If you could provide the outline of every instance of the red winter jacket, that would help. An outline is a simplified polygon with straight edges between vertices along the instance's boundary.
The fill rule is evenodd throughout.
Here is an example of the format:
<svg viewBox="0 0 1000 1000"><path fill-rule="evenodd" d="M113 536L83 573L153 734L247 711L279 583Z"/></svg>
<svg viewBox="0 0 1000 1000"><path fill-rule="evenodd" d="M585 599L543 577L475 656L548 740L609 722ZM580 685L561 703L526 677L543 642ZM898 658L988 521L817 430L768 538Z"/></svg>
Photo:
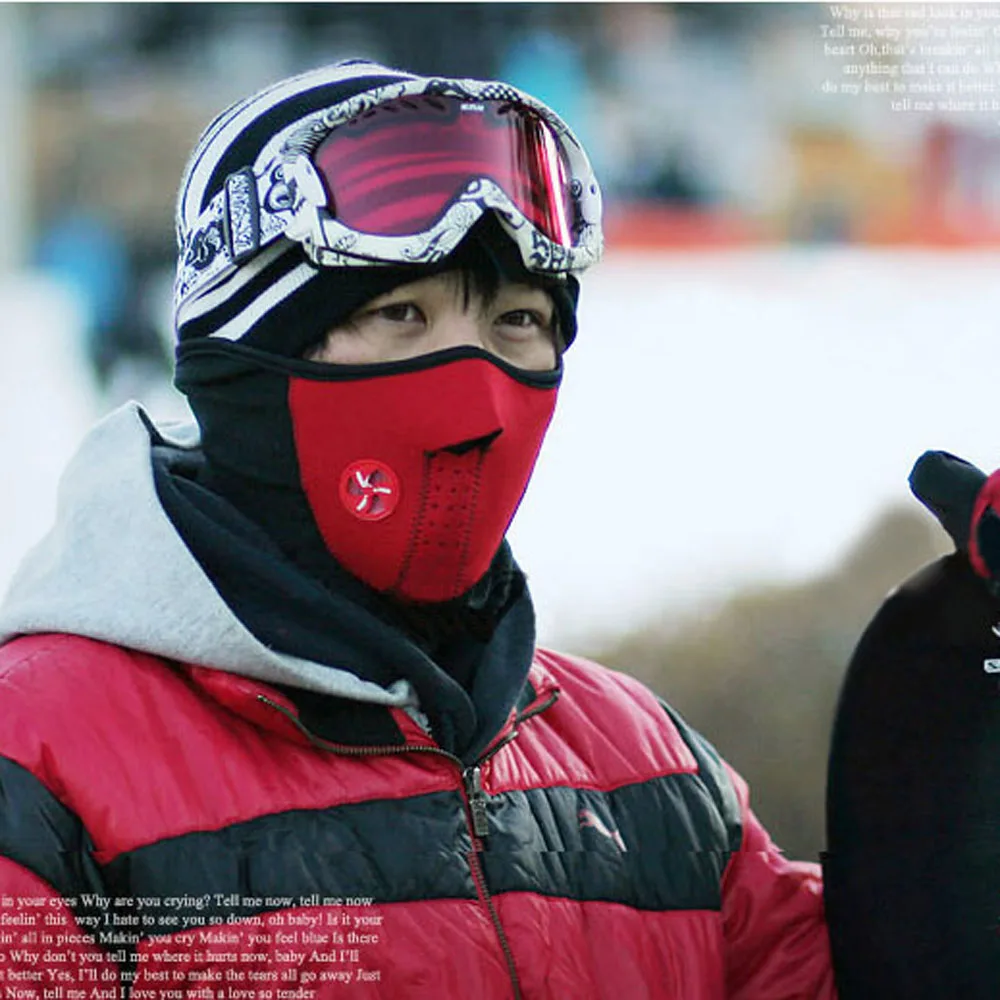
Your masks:
<svg viewBox="0 0 1000 1000"><path fill-rule="evenodd" d="M573 1000L783 1000L834 997L818 871L783 858L748 808L746 788L705 743L635 680L579 659L538 651L525 698L474 768L440 750L407 713L391 709L400 737L384 746L337 745L309 736L288 699L271 687L235 674L179 664L94 640L59 633L18 637L0 649L0 969L5 996L56 997L122 996L112 988L131 982L131 996L273 1000L303 997Z"/></svg>

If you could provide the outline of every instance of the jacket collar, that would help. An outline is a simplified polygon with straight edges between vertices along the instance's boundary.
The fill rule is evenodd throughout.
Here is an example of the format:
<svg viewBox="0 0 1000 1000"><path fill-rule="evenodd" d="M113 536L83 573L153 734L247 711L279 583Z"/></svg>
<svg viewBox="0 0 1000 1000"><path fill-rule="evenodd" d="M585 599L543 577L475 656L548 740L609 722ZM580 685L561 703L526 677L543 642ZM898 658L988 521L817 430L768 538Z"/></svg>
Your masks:
<svg viewBox="0 0 1000 1000"><path fill-rule="evenodd" d="M181 666L191 684L203 694L249 723L285 739L304 745L312 745L319 741L351 747L386 748L389 753L405 746L438 746L416 715L400 708L365 705L325 695L316 695L328 709L326 715L318 716L312 711L308 693L300 689L284 689L249 678L198 666ZM558 695L558 686L544 665L536 658L516 703L510 710L501 728L480 754L507 740L520 724L551 707Z"/></svg>

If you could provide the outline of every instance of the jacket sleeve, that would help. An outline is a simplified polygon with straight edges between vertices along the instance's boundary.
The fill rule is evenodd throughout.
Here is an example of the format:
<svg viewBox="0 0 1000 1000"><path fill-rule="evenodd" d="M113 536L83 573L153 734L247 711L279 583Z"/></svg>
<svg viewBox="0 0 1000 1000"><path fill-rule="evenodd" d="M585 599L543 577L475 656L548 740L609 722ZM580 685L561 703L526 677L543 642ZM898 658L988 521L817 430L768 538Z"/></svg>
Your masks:
<svg viewBox="0 0 1000 1000"><path fill-rule="evenodd" d="M54 987L84 989L89 997L94 986L120 995L121 973L111 954L94 940L104 918L86 901L101 886L95 882L94 870L80 821L28 770L0 755L0 989L5 997L23 989L19 996L40 998Z"/></svg>
<svg viewBox="0 0 1000 1000"><path fill-rule="evenodd" d="M722 919L727 948L726 969L728 1000L833 1000L836 996L823 903L822 885L819 865L788 861L773 842L750 808L747 784L727 767L740 804L743 831L740 849L733 853L724 877Z"/></svg>

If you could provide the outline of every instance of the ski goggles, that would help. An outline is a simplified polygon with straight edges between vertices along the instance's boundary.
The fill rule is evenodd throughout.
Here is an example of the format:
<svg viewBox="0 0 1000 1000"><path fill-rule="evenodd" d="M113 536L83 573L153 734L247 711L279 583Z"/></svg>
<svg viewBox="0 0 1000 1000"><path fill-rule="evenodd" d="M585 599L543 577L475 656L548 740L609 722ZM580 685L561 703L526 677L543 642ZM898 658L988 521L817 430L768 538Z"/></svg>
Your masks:
<svg viewBox="0 0 1000 1000"><path fill-rule="evenodd" d="M584 151L566 124L541 103L504 84L450 80L444 87L425 80L398 83L365 93L303 120L271 139L254 164L230 175L183 240L175 296L178 307L197 299L281 237L299 242L312 262L324 266L435 264L452 252L484 213L494 212L519 249L527 270L550 275L576 273L597 262L602 250L600 190Z"/></svg>

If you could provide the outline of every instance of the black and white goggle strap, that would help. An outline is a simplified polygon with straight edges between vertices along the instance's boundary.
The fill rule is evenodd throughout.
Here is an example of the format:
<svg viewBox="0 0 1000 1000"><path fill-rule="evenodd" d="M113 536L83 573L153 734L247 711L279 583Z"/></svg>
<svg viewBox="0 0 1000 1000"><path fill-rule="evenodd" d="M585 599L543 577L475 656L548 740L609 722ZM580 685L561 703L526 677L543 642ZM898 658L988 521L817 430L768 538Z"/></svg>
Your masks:
<svg viewBox="0 0 1000 1000"><path fill-rule="evenodd" d="M301 120L272 137L253 164L228 176L223 186L182 239L174 296L175 314L179 316L184 306L207 292L281 236L300 242L313 262L325 266L366 266L397 263L433 263L450 253L485 211L493 209L520 249L528 269L551 274L579 272L599 261L603 248L601 192L585 152L566 123L542 103L506 84L480 81L411 79L370 90ZM430 94L474 100L504 100L531 107L550 125L566 156L571 174L571 194L576 217L575 245L568 249L548 239L527 220L497 184L486 179L474 180L432 230L414 236L388 237L358 233L337 222L327 209L325 192L310 157L331 129L381 104L400 97Z"/></svg>

